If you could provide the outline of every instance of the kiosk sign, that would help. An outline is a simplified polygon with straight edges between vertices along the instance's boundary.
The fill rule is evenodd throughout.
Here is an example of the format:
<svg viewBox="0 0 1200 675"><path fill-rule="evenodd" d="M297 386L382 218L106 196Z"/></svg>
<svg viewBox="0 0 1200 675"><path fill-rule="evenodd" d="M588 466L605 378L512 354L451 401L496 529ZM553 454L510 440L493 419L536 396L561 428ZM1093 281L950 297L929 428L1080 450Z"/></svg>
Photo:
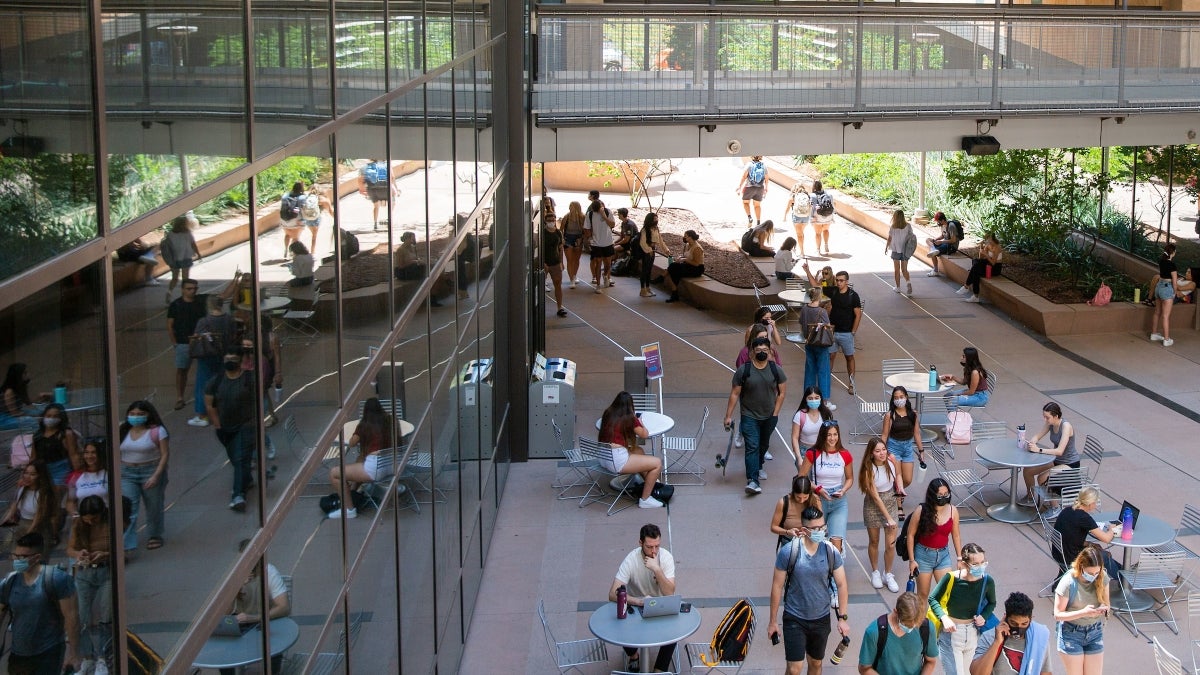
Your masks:
<svg viewBox="0 0 1200 675"><path fill-rule="evenodd" d="M641 352L645 361L647 376L649 380L661 379L664 374L663 366L661 358L660 343L655 343L641 346Z"/></svg>

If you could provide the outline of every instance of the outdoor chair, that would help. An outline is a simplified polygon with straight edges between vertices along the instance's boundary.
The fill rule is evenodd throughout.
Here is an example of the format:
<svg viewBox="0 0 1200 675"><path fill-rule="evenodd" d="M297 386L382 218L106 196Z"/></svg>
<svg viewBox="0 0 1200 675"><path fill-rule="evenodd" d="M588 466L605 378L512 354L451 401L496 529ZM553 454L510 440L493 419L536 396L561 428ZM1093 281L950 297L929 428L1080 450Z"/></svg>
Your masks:
<svg viewBox="0 0 1200 675"><path fill-rule="evenodd" d="M1157 553L1178 552L1183 554L1185 562L1200 560L1200 555L1186 544L1180 541L1182 537L1190 535L1200 535L1200 508L1189 504L1185 504L1179 525L1176 530L1176 537L1170 542L1159 546L1151 547L1144 550ZM1188 577L1188 584L1191 585L1190 576L1190 571Z"/></svg>
<svg viewBox="0 0 1200 675"><path fill-rule="evenodd" d="M286 329L291 334L282 340L283 344L302 341L306 343L310 343L321 335L320 331L312 322L315 316L321 294L320 292L315 292L312 302L307 309L289 308L280 316Z"/></svg>
<svg viewBox="0 0 1200 675"><path fill-rule="evenodd" d="M1094 464L1094 468L1089 469L1085 478L1087 482L1097 482L1097 477L1100 471L1105 452L1100 442L1093 436L1089 434L1085 438L1083 450L1083 457Z"/></svg>
<svg viewBox="0 0 1200 675"><path fill-rule="evenodd" d="M940 448L935 447L930 454L938 467L939 475L949 483L952 495L958 499L956 505L959 509L968 508L975 514L973 518L959 518L964 522L983 520L981 516L974 506L966 503L974 496L977 500L984 485L982 477L971 467L955 467L948 465L947 454Z"/></svg>
<svg viewBox="0 0 1200 675"><path fill-rule="evenodd" d="M1063 560L1063 546L1061 533L1047 521L1041 520L1047 543L1049 556L1056 565L1056 572L1054 576L1039 592L1038 597L1043 598L1053 597L1055 593L1055 588L1059 580L1066 571L1066 565Z"/></svg>
<svg viewBox="0 0 1200 675"><path fill-rule="evenodd" d="M957 394L946 395L948 404L952 410L961 410L969 412L973 410L978 410L986 408L987 404L971 406L957 404ZM995 395L997 384L997 379L994 372L989 371L986 376L987 391L989 395L989 401Z"/></svg>
<svg viewBox="0 0 1200 675"><path fill-rule="evenodd" d="M860 401L859 415L851 434L855 437L880 435L882 431L882 422L889 409L889 402L878 402Z"/></svg>
<svg viewBox="0 0 1200 675"><path fill-rule="evenodd" d="M354 648L360 632L363 619L362 613L352 615L348 631L341 631L337 643L337 651L317 653L314 659L312 669L307 672L313 675L332 675L343 671L346 652ZM309 653L298 653L289 657L283 668L284 674L301 673L309 657Z"/></svg>
<svg viewBox="0 0 1200 675"><path fill-rule="evenodd" d="M799 317L800 309L804 306L804 302L785 301L786 313L784 331L786 335L800 334L804 332L804 327L800 324ZM800 277L795 277L784 280L785 291L791 291L802 292L806 290L807 286L806 282Z"/></svg>
<svg viewBox="0 0 1200 675"><path fill-rule="evenodd" d="M949 423L949 416L950 408L946 397L934 394L920 397L918 421L922 427L930 427L942 429ZM889 391L888 396L892 396Z"/></svg>
<svg viewBox="0 0 1200 675"><path fill-rule="evenodd" d="M1152 640L1155 658L1156 663L1159 675L1184 675L1184 672L1181 660L1173 655L1164 648L1156 635Z"/></svg>
<svg viewBox="0 0 1200 675"><path fill-rule="evenodd" d="M1034 498L1035 506L1047 521L1053 521L1069 498L1072 503L1084 484L1084 470L1080 468L1068 468L1049 473L1046 483L1035 486Z"/></svg>
<svg viewBox="0 0 1200 675"><path fill-rule="evenodd" d="M688 658L689 672L693 674L700 673L738 673L746 661L719 661L716 654L712 652L710 643L686 643L685 652ZM752 616L746 646L747 656L752 645L759 613L758 609L750 599L746 598L747 603L751 606ZM717 665L710 666L706 665L702 657L709 662L715 662Z"/></svg>
<svg viewBox="0 0 1200 675"><path fill-rule="evenodd" d="M642 394L630 394L633 401L635 412L649 412L660 413L659 400L656 394L650 393L644 393Z"/></svg>
<svg viewBox="0 0 1200 675"><path fill-rule="evenodd" d="M559 500L578 499L580 508L602 498L604 491L589 472L597 466L595 460L585 459L577 447L567 447L564 443L561 429L552 417L551 424L558 445L565 459L558 460L556 478L550 487L560 490L555 498ZM580 488L585 488L582 494L575 492Z"/></svg>
<svg viewBox="0 0 1200 675"><path fill-rule="evenodd" d="M1134 610L1126 603L1123 607L1121 600L1116 600L1113 607L1118 617L1127 622L1135 636L1142 632L1142 628L1147 625L1164 624L1176 634L1180 633L1171 605L1171 601L1177 588L1177 580L1181 579L1184 557L1182 553L1152 553L1143 551L1134 570L1125 570L1126 591L1159 591L1163 596L1161 601L1156 601L1155 605L1145 610ZM1155 620L1137 621L1136 614L1154 614Z"/></svg>
<svg viewBox="0 0 1200 675"><path fill-rule="evenodd" d="M1188 627L1189 649L1193 662L1193 673L1200 673L1200 661L1197 656L1197 648L1200 647L1200 592L1196 591L1191 591L1188 595Z"/></svg>
<svg viewBox="0 0 1200 675"><path fill-rule="evenodd" d="M977 444L982 441L1008 437L1007 423L1003 421L975 421L972 426L972 444ZM992 471L1002 471L1004 478L997 482L985 482L985 487L992 486L1002 490L1004 484L1011 479L1011 467L1003 466L976 456L975 461L984 472L984 478Z"/></svg>
<svg viewBox="0 0 1200 675"><path fill-rule="evenodd" d="M772 315L777 316L784 316L787 312L787 308L785 305L778 303L765 303L763 295L757 286L753 286L755 297L760 307L765 308L771 311Z"/></svg>
<svg viewBox="0 0 1200 675"><path fill-rule="evenodd" d="M543 629L546 642L551 655L560 674L575 671L585 674L581 666L596 663L604 663L608 661L607 644L597 638L560 642L555 637L548 623L543 600L539 599L537 607L537 613Z"/></svg>
<svg viewBox="0 0 1200 675"><path fill-rule="evenodd" d="M687 437L664 436L661 442L664 464L664 473L673 485L695 485L704 486L706 482L703 477L705 470L695 459L695 454L702 439L710 413L710 406L704 406L701 422L695 435ZM687 482L680 482L678 477L686 477Z"/></svg>
<svg viewBox="0 0 1200 675"><path fill-rule="evenodd" d="M896 359L885 359L881 360L882 384L886 396L891 397L892 387L885 382L890 375L912 372L916 372L916 363L914 359L910 358L900 358Z"/></svg>
<svg viewBox="0 0 1200 675"><path fill-rule="evenodd" d="M598 483L602 486L610 480L616 478L625 478L627 474L611 471L608 467L613 465L613 449L611 445L581 436L578 440L579 447L582 457L595 462L595 467L588 470L605 477L604 483ZM628 505L616 509L617 504L623 495L629 495L635 500L639 498L639 494L631 493L625 489L619 489L609 504L606 514L610 516L629 507ZM632 475L628 475L630 480L633 480Z"/></svg>

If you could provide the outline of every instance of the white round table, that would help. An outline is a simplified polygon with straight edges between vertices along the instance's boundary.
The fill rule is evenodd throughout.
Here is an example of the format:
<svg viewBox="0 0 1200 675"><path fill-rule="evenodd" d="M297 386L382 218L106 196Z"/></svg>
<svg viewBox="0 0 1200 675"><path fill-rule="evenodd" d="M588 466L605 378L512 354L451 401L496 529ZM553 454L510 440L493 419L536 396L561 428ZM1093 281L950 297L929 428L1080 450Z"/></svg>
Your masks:
<svg viewBox="0 0 1200 675"><path fill-rule="evenodd" d="M276 312L280 311L288 307L291 301L290 298L281 296L272 296L260 299L258 304L260 313ZM252 305L238 303L234 308L245 311L251 311Z"/></svg>
<svg viewBox="0 0 1200 675"><path fill-rule="evenodd" d="M694 607L690 612L646 619L631 606L625 619L617 619L616 603L608 602L596 609L589 619L589 629L598 639L611 644L642 649L642 668L648 672L653 666L648 648L681 642L698 630L701 624L700 612Z"/></svg>
<svg viewBox="0 0 1200 675"><path fill-rule="evenodd" d="M998 521L1013 524L1030 523L1037 518L1037 512L1032 508L1017 505L1017 495L1021 482L1021 468L1042 466L1052 462L1055 456L1032 452L1018 447L1015 438L990 439L980 442L975 449L977 455L981 458L999 465L1011 468L1009 503L992 505L987 508L988 515Z"/></svg>
<svg viewBox="0 0 1200 675"><path fill-rule="evenodd" d="M1176 538L1176 530L1170 524L1143 511L1139 515L1131 540L1125 540L1118 536L1112 538L1111 545L1123 548L1122 565L1126 573L1131 572L1132 550L1136 548L1147 548L1167 544ZM1130 611L1147 611L1156 605L1155 599L1146 592L1126 589L1122 582L1120 597L1112 599L1111 606L1115 608ZM1121 515L1117 512L1104 512L1093 515L1096 522L1102 525L1107 522L1118 520Z"/></svg>
<svg viewBox="0 0 1200 675"><path fill-rule="evenodd" d="M260 626L252 629L237 637L211 636L197 655L192 665L197 668L215 669L226 668L238 668L263 661L262 646L262 630ZM297 642L299 634L298 624L291 618L284 617L270 620L270 656L274 656L285 651Z"/></svg>
<svg viewBox="0 0 1200 675"><path fill-rule="evenodd" d="M779 299L785 302L800 303L808 303L808 291L797 289L790 289L779 292L777 295Z"/></svg>
<svg viewBox="0 0 1200 675"><path fill-rule="evenodd" d="M929 385L929 377L928 372L918 372L896 373L887 377L884 382L890 387L902 386L911 394L920 397L925 395L947 391L953 386L939 382L937 388L931 389Z"/></svg>
<svg viewBox="0 0 1200 675"><path fill-rule="evenodd" d="M673 429L675 422L670 416L660 413L646 411L638 413L638 417L643 427L645 427L651 440L657 436L667 433ZM596 420L595 426L598 431L601 426L602 418Z"/></svg>

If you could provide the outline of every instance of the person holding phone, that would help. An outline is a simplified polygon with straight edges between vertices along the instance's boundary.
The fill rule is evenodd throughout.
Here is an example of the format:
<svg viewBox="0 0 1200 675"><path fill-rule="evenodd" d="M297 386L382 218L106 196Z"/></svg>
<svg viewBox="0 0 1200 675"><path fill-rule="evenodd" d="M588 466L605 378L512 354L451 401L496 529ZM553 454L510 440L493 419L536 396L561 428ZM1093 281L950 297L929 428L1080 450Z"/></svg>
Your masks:
<svg viewBox="0 0 1200 675"><path fill-rule="evenodd" d="M1080 552L1056 586L1054 616L1057 622L1057 649L1069 675L1099 675L1103 673L1104 621L1109 613L1109 578L1105 571L1103 558L1096 544L1088 544Z"/></svg>
<svg viewBox="0 0 1200 675"><path fill-rule="evenodd" d="M970 675L1051 675L1049 652L1050 631L1046 626L1032 620L1034 603L1027 595L1014 591L1005 601L1005 616L993 631L983 633L980 637L970 669ZM1024 667L1026 661L1030 661L1030 667Z"/></svg>
<svg viewBox="0 0 1200 675"><path fill-rule="evenodd" d="M639 546L626 555L619 567L608 595L609 602L616 602L618 591L622 585L626 587L628 604L632 607L644 607L646 598L670 596L676 594L675 563L671 552L661 546L661 530L656 524L650 523L642 526L639 533ZM676 645L672 643L660 647L653 667L659 671L670 671ZM635 647L623 647L627 657L626 672L640 672L640 654Z"/></svg>
<svg viewBox="0 0 1200 675"><path fill-rule="evenodd" d="M806 451L799 475L808 475L813 483L828 525L829 542L841 553L848 523L848 504L844 494L853 486L852 455L841 444L839 428L836 420L823 421L815 446Z"/></svg>

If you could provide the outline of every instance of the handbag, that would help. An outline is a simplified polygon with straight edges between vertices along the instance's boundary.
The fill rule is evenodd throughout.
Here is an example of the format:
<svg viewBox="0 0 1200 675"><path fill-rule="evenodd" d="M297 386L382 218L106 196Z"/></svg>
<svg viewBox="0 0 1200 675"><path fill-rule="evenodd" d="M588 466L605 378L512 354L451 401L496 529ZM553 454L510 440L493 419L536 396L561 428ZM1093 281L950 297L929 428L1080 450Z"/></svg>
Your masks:
<svg viewBox="0 0 1200 675"><path fill-rule="evenodd" d="M652 490L651 496L665 505L669 503L675 491L675 487L669 484L665 484L661 482L656 482Z"/></svg>
<svg viewBox="0 0 1200 675"><path fill-rule="evenodd" d="M976 626L977 631L982 634L995 628L998 624L999 620L994 613L989 613L983 626ZM986 588L987 574L983 578L983 583L981 587L981 596L977 608L976 615L979 615L986 603Z"/></svg>
<svg viewBox="0 0 1200 675"><path fill-rule="evenodd" d="M807 323L806 345L820 347L831 347L834 343L834 338L832 328L828 322Z"/></svg>
<svg viewBox="0 0 1200 675"><path fill-rule="evenodd" d="M945 610L955 579L954 572L949 572L948 576L946 589L936 601ZM927 611L927 618L936 634L940 634L943 629L942 621L934 612L931 606Z"/></svg>

